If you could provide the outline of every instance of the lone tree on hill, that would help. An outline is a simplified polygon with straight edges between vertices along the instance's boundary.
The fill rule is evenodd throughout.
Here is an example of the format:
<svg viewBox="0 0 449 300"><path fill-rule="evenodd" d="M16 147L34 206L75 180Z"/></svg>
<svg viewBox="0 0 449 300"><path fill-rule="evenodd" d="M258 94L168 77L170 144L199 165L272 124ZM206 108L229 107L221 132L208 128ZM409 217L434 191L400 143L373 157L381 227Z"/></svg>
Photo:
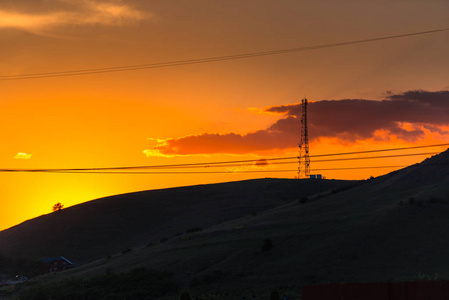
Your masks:
<svg viewBox="0 0 449 300"><path fill-rule="evenodd" d="M52 211L55 212L55 211L59 212L63 209L64 205L63 205L59 202L57 203L54 205L53 204Z"/></svg>

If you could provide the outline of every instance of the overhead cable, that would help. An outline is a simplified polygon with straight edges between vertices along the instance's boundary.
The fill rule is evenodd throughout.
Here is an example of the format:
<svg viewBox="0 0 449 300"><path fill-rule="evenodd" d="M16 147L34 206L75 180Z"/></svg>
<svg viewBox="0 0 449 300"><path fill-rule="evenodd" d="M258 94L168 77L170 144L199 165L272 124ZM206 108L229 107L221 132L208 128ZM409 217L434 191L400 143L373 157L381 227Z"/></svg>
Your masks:
<svg viewBox="0 0 449 300"><path fill-rule="evenodd" d="M343 46L400 38L422 35L446 31L448 32L449 28L443 28L439 29L409 33L404 34L357 40L343 42L323 44L319 45L275 50L268 51L247 53L223 56L195 59L144 64L120 66L103 68L85 69L55 72L37 73L33 73L14 75L8 75L0 76L0 80L18 80L42 78L85 75L105 73L129 71L147 69L171 67L216 62L250 58L299 52Z"/></svg>
<svg viewBox="0 0 449 300"><path fill-rule="evenodd" d="M297 159L299 157L276 157L274 158L263 158L248 160L242 160L196 163L176 164L158 165L136 166L109 167L87 168L65 168L31 169L5 169L7 168L0 169L0 172L61 172L104 171L120 171L144 169L161 169L184 168L194 168L203 167L205 168L214 166L221 167L227 167L234 166L231 164L239 164L237 166L242 166L243 163L255 163L260 162L272 164L281 164L281 162L271 162L274 161ZM371 150L354 152L338 153L324 154L312 156L310 157L320 157L331 156L348 155L370 153L376 152L395 151L422 148L448 146L449 144L436 144L434 145L430 145L406 147L385 149ZM399 157L406 156L427 155L436 154L440 152L428 152L424 153L413 153L393 155L383 156L358 157L348 158L341 158L321 160L313 160L313 162L326 162L346 160L373 159ZM293 162L285 162L288 163L297 163L297 161Z"/></svg>
<svg viewBox="0 0 449 300"><path fill-rule="evenodd" d="M227 174L250 173L272 173L287 172L291 172L298 171L295 169L286 169L278 170L273 169L269 170L238 170L216 171L55 171L49 173L53 173L80 174L108 174L131 175L165 175L188 174ZM366 167L362 167L346 168L348 167L340 168L318 169L313 169L313 171L341 170L362 169L394 168L403 167L405 166L368 166Z"/></svg>

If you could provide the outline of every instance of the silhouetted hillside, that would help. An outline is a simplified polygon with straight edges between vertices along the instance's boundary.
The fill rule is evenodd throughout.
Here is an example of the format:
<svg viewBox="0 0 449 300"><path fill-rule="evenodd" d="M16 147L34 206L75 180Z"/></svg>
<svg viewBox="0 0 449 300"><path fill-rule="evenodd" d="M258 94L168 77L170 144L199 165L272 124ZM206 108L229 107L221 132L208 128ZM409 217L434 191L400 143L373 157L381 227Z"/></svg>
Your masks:
<svg viewBox="0 0 449 300"><path fill-rule="evenodd" d="M195 296L207 293L228 294L219 299L226 299L244 295L248 298L253 294L266 297L271 289L275 287L292 298L298 297L302 285L314 283L364 281L410 280L432 278L449 279L449 270L446 266L447 258L449 223L449 179L448 150L419 164L368 181L364 184L338 192L303 203L295 201L261 213L256 216L240 218L212 226L195 234L171 238L167 242L138 249L133 252L104 259L69 272L63 276L89 276L105 272L106 268L113 270L129 270L137 265L173 272L178 280L191 290Z"/></svg>
<svg viewBox="0 0 449 300"><path fill-rule="evenodd" d="M307 196L345 185L351 182L332 180L299 180L277 179L260 179L226 183L147 191L120 195L94 200L30 220L0 233L0 253L10 256L50 257L63 255L78 264L84 263L142 245L146 245L190 231L194 231L247 215L256 215L262 211L280 206Z"/></svg>

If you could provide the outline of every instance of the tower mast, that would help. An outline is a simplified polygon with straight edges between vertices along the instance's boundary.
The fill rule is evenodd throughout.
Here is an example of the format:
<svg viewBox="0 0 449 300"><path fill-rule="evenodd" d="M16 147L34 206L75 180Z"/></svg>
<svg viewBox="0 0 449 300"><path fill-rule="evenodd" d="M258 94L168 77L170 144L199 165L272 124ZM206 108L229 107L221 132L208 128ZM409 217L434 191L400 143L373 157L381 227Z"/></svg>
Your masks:
<svg viewBox="0 0 449 300"><path fill-rule="evenodd" d="M309 146L308 138L307 117L307 106L308 102L306 98L301 100L302 113L301 120L301 131L299 149L299 154L298 158L299 162L298 173L298 178L310 178L310 169Z"/></svg>

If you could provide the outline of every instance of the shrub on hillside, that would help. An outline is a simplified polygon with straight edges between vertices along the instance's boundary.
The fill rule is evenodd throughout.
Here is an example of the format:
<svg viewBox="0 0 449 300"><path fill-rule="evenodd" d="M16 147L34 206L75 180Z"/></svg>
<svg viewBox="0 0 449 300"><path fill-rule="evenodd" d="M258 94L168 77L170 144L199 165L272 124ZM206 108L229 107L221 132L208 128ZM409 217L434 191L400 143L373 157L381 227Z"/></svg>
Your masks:
<svg viewBox="0 0 449 300"><path fill-rule="evenodd" d="M271 250L273 246L273 241L269 238L267 238L263 240L262 246L261 248L262 252L266 252Z"/></svg>

